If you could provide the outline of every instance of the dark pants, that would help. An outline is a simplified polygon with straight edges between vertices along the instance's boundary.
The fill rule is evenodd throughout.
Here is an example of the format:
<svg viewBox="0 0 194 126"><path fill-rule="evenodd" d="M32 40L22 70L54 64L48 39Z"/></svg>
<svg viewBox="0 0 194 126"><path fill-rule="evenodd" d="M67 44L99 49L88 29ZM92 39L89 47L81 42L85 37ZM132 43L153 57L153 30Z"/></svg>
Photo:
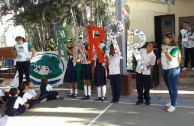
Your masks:
<svg viewBox="0 0 194 126"><path fill-rule="evenodd" d="M5 102L7 102L10 97L9 95L4 95L6 96L1 96L2 100Z"/></svg>
<svg viewBox="0 0 194 126"><path fill-rule="evenodd" d="M34 100L29 100L28 99L27 104L29 104L29 109L33 107L34 105L38 103L38 99Z"/></svg>
<svg viewBox="0 0 194 126"><path fill-rule="evenodd" d="M186 67L187 69L188 65L189 58L190 56L191 66L192 67L194 67L194 48L185 48L185 56L184 67Z"/></svg>
<svg viewBox="0 0 194 126"><path fill-rule="evenodd" d="M120 74L116 74L118 75L109 75L110 81L112 92L112 94L113 100L118 101L120 97L121 87L121 79Z"/></svg>
<svg viewBox="0 0 194 126"><path fill-rule="evenodd" d="M174 106L176 105L177 97L178 90L177 87L178 79L180 71L180 67L175 67L177 68L174 68L166 70L163 69L163 78L168 89L171 101L171 105Z"/></svg>
<svg viewBox="0 0 194 126"><path fill-rule="evenodd" d="M22 114L26 111L26 107L22 105L20 105L18 109L12 109L14 108L10 109L6 109L5 112L5 114L9 116L17 116Z"/></svg>
<svg viewBox="0 0 194 126"><path fill-rule="evenodd" d="M30 79L29 75L29 71L30 63L29 61L26 61L22 62L16 62L16 67L18 71L19 75L19 83L20 85L23 80L23 74L25 74L26 80L29 80Z"/></svg>
<svg viewBox="0 0 194 126"><path fill-rule="evenodd" d="M147 101L151 100L150 99L149 93L150 93L151 78L151 75L145 75L137 73L136 81L136 85L138 97L138 100L143 102L143 98L144 99ZM143 91L144 89L144 93Z"/></svg>

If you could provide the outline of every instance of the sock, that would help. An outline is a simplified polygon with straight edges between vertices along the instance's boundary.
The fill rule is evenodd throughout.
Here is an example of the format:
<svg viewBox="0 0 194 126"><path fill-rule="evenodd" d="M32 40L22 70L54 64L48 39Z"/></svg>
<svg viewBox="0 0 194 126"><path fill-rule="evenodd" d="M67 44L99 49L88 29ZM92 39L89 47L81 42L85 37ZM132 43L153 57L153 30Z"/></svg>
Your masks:
<svg viewBox="0 0 194 126"><path fill-rule="evenodd" d="M73 94L73 89L71 87L70 92L70 94Z"/></svg>
<svg viewBox="0 0 194 126"><path fill-rule="evenodd" d="M101 88L103 87L100 86L98 87L97 88L98 97L101 97Z"/></svg>
<svg viewBox="0 0 194 126"><path fill-rule="evenodd" d="M78 92L78 89L75 89L75 93L77 96Z"/></svg>
<svg viewBox="0 0 194 126"><path fill-rule="evenodd" d="M87 97L87 87L88 86L84 85L84 92Z"/></svg>
<svg viewBox="0 0 194 126"><path fill-rule="evenodd" d="M88 88L88 95L91 96L91 85L89 85Z"/></svg>
<svg viewBox="0 0 194 126"><path fill-rule="evenodd" d="M106 95L106 85L103 85L102 88L102 96L105 97Z"/></svg>

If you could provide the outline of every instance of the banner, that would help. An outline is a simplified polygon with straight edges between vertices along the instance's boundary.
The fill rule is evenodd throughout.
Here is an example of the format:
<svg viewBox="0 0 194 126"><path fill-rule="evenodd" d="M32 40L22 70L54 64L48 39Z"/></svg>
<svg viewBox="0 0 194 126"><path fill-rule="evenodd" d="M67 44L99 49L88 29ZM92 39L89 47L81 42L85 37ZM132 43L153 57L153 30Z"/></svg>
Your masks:
<svg viewBox="0 0 194 126"><path fill-rule="evenodd" d="M58 53L57 51L54 51L50 52L36 52L36 56L31 60L30 67L30 78L36 86L40 86L42 77L46 77L48 80L48 84L53 85L51 86L56 87L62 84L63 84L63 80L64 76L66 70L67 62L64 58L59 59L58 57ZM17 87L19 83L18 72L17 72L14 78L12 84L11 82L11 86ZM24 76L24 82L25 80L25 74ZM30 53L29 55L31 55Z"/></svg>

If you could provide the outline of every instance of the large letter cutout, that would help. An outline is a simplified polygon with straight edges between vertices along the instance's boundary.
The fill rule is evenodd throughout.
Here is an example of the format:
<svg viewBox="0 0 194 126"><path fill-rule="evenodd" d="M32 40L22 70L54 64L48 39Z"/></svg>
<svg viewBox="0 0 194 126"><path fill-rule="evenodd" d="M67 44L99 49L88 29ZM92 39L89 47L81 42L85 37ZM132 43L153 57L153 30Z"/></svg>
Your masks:
<svg viewBox="0 0 194 126"><path fill-rule="evenodd" d="M98 46L98 43L102 41L104 38L105 37L104 32L100 27L94 26L86 26L86 27L88 30L88 47L89 45L88 54L88 61L92 61L93 55L93 45L95 48L97 53L98 59L99 57L99 62L101 63L105 63L104 58L103 52L101 50ZM93 31L98 31L98 32L100 36L101 37L95 37L94 39L93 35Z"/></svg>

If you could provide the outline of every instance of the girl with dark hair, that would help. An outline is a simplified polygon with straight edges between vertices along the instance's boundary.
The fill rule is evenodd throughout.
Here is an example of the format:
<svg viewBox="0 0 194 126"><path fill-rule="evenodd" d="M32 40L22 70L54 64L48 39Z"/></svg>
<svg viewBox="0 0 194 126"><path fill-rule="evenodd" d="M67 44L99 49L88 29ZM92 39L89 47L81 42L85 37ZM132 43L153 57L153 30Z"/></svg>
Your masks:
<svg viewBox="0 0 194 126"><path fill-rule="evenodd" d="M78 95L77 82L76 67L73 61L73 57L75 52L74 49L74 47L72 46L68 48L65 44L65 47L69 56L66 70L64 78L64 82L68 82L70 85L69 84L70 90L69 97L74 97L75 99ZM73 91L73 85L74 87L74 94Z"/></svg>
<svg viewBox="0 0 194 126"><path fill-rule="evenodd" d="M15 39L16 42L18 42L14 45L13 50L15 50L17 54L16 63L16 67L18 71L19 75L19 84L22 83L23 79L23 74L25 74L26 78L26 80L29 80L30 79L29 75L29 71L30 61L34 56L35 54L35 50L30 43L26 42L26 41L23 37L19 36L18 35ZM31 51L32 53L31 57L29 57L28 52Z"/></svg>
<svg viewBox="0 0 194 126"><path fill-rule="evenodd" d="M178 79L180 71L179 60L180 62L181 57L179 49L175 41L174 42L174 37L173 33L167 33L165 36L164 41L165 43L166 44L161 46L162 51L161 56L161 60L163 76L164 81L167 87L169 92L170 98L171 101L165 105L168 107L167 112L172 112L177 108L175 108L177 100L177 95L178 91L177 87ZM160 62L159 60L158 63Z"/></svg>
<svg viewBox="0 0 194 126"><path fill-rule="evenodd" d="M188 31L185 35L185 38L181 40L185 43L185 51L184 49L185 53L184 52L185 56L184 63L184 68L181 70L187 70L188 66L189 57L190 57L191 65L192 70L194 70L194 34L193 29L190 24L189 26L188 24Z"/></svg>

